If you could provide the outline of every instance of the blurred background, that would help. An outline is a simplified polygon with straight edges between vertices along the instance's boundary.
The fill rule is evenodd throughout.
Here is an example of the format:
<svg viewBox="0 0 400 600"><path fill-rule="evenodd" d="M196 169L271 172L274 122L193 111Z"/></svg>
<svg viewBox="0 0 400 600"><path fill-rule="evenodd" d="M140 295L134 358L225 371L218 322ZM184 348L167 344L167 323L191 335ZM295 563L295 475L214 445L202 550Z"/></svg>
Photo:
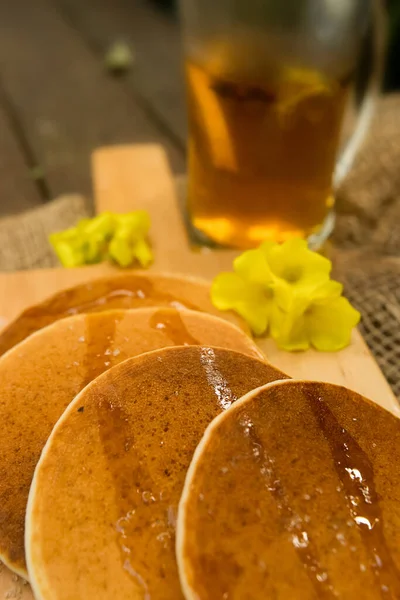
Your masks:
<svg viewBox="0 0 400 600"><path fill-rule="evenodd" d="M0 4L0 216L16 213L39 205L62 194L78 193L90 199L91 191L89 156L94 147L106 144L149 141L162 143L167 149L171 165L175 175L185 171L186 120L178 10L175 0L34 0L13 0ZM388 19L388 47L384 83L384 91L395 91L400 84L400 0L386 0Z"/></svg>
<svg viewBox="0 0 400 600"><path fill-rule="evenodd" d="M388 26L388 49L386 67L386 72L384 86L385 90L392 90L399 89L400 85L400 4L400 0L388 0L387 5L389 25Z"/></svg>

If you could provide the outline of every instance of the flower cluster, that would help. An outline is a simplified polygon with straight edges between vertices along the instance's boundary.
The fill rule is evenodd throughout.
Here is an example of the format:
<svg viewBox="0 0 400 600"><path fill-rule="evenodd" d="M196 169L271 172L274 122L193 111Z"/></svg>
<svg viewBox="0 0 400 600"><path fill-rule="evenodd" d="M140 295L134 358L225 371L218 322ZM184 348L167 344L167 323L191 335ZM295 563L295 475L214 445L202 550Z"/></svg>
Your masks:
<svg viewBox="0 0 400 600"><path fill-rule="evenodd" d="M146 267L153 261L153 255L147 240L147 236L150 226L150 219L147 211L139 210L125 214L116 214L109 212L105 212L92 219L83 219L73 228L50 235L50 241L62 265L66 267L74 267L102 262L107 259L111 259L124 268L130 266L137 261L142 267Z"/></svg>
<svg viewBox="0 0 400 600"><path fill-rule="evenodd" d="M246 251L234 260L234 272L222 273L215 278L212 285L211 296L214 306L221 310L234 310L247 322L255 335L270 334L280 348L291 351L307 349L311 346L320 351L336 351L350 344L352 329L359 323L360 315L342 295L343 289L342 284L330 279L332 264L328 259L309 249L305 240L293 239L280 244L265 242L257 249Z"/></svg>

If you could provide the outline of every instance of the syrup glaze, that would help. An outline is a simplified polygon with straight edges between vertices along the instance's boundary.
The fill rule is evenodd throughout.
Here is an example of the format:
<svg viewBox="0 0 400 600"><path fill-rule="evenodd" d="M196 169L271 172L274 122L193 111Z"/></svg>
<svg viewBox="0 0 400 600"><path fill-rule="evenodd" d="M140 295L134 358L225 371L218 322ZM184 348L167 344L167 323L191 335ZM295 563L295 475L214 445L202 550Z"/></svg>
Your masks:
<svg viewBox="0 0 400 600"><path fill-rule="evenodd" d="M211 385L202 361L203 347L181 346L150 353L126 361L109 370L84 390L77 401L71 404L53 435L52 448L44 459L37 478L38 510L32 509L39 520L33 519L31 530L36 542L32 546L37 557L37 569L46 570L46 579L52 582L54 595L62 599L60 572L73 572L77 563L85 565L85 585L89 597L107 598L111 588L98 591L99 581L105 581L119 586L121 597L172 600L182 598L175 559L175 526L178 504L186 472L194 450L206 426L222 409L220 401L220 381L236 398L256 385L285 376L267 364L235 352L213 348L213 373L219 373L217 386ZM113 546L120 555L119 565L109 568L109 554L104 549ZM65 442L72 435L76 441L69 452L65 453ZM69 597L78 597L74 588L77 578L71 577ZM96 562L85 558L86 547L90 553L96 547ZM93 495L89 480L96 482L98 493ZM81 531L75 524L76 513L84 526Z"/></svg>
<svg viewBox="0 0 400 600"><path fill-rule="evenodd" d="M346 428L342 427L324 399L324 387L315 384L312 390L305 388L309 402L320 428L330 447L336 472L342 484L342 489L348 504L349 512L359 531L368 556L368 566L373 572L383 596L400 598L400 582L399 573L386 542L383 526L383 517L380 504L380 499L376 489L374 477L374 468L367 454Z"/></svg>
<svg viewBox="0 0 400 600"><path fill-rule="evenodd" d="M102 319L96 319L90 317L86 319L86 334L85 338L86 346L86 353L84 365L85 373L83 383L83 387L92 381L111 366L113 357L115 336L118 324L123 319L124 313L113 311L113 314L109 313Z"/></svg>
<svg viewBox="0 0 400 600"><path fill-rule="evenodd" d="M58 293L41 303L27 309L0 334L0 355L32 333L61 318L79 313L96 312L112 309L121 308L125 309L149 306L169 306L180 309L185 308L218 314L210 302L208 287L202 283L179 277L156 275L145 275L132 274L115 277L104 278L76 286Z"/></svg>
<svg viewBox="0 0 400 600"><path fill-rule="evenodd" d="M150 326L158 331L160 331L172 342L176 345L198 345L201 343L191 335L184 323L179 311L175 310L169 310L161 309L154 312L150 319Z"/></svg>
<svg viewBox="0 0 400 600"><path fill-rule="evenodd" d="M206 600L228 598L234 600L244 597L318 598L400 599L399 565L400 561L400 420L378 406L345 388L321 383L286 381L253 393L235 405L206 433L185 486L178 525L182 538L178 553L182 576L192 594Z"/></svg>
<svg viewBox="0 0 400 600"><path fill-rule="evenodd" d="M75 396L92 380L113 366L132 356L179 343L200 343L226 347L259 359L259 350L244 332L218 318L195 311L148 307L129 311L117 310L78 315L58 321L51 326L28 338L0 359L0 421L3 425L0 440L0 556L19 572L26 574L24 539L24 524L27 499L35 467L43 447L55 424Z"/></svg>
<svg viewBox="0 0 400 600"><path fill-rule="evenodd" d="M112 474L119 517L115 524L124 568L141 586L145 600L152 598L181 598L175 563L175 529L178 503L189 460L206 425L217 414L228 407L221 403L221 384L225 391L229 390L231 402L235 401L243 390L266 378L277 378L279 372L266 370L258 361L244 360L217 349L207 347L195 348L186 349L176 348L176 359L172 350L160 353L161 362L153 369L155 356L149 357L147 378L154 378L158 369L164 370L162 381L167 377L174 383L168 385L166 395L164 389L158 389L149 402L149 424L143 419L141 436L131 433L137 431L138 423L133 429L130 423L131 411L126 411L119 401L115 402L111 399L121 397L121 391L115 389L103 399L98 412L101 438L109 469ZM136 396L135 389L130 387L124 390L124 397ZM197 418L186 421L186 410L192 411L192 406ZM174 325L172 334L175 341L177 336L174 319L160 320ZM159 444L150 446L146 443L148 436L155 437ZM179 316L179 337L180 344L185 337ZM153 403L163 413L156 417L152 409ZM180 379L185 372L190 373L190 381ZM236 357L238 371L234 374L234 361ZM248 374L249 368L254 368L253 377ZM155 463L156 469L151 468L150 463ZM213 376L211 381L209 374L211 368ZM207 367L203 360L207 356Z"/></svg>

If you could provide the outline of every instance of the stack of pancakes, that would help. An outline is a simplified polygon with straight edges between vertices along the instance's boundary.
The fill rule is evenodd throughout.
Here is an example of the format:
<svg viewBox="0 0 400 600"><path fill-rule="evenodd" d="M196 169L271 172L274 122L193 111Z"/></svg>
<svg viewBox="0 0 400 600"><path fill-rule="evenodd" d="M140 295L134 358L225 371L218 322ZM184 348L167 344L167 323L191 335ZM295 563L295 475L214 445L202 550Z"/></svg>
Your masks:
<svg viewBox="0 0 400 600"><path fill-rule="evenodd" d="M173 599L216 600L322 598L400 598L400 424L398 419L364 398L344 388L323 383L295 381L269 364L235 315L218 313L210 303L208 283L189 278L134 274L102 280L67 290L24 312L0 336L0 558L11 570L30 581L37 600Z"/></svg>

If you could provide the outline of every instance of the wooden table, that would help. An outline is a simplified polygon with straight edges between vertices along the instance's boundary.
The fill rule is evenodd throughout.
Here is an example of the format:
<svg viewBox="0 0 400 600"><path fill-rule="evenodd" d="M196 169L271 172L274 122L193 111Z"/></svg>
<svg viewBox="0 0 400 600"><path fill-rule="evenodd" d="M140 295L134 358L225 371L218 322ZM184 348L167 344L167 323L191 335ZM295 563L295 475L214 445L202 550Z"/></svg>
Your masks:
<svg viewBox="0 0 400 600"><path fill-rule="evenodd" d="M76 192L91 196L90 153L98 146L121 143L156 142L165 146L174 174L183 172L185 163L184 154L186 131L180 42L178 25L172 14L165 14L150 0L14 0L0 3L0 216L31 208L61 194ZM115 79L104 69L104 56L111 43L118 39L126 41L135 53L135 65L125 77Z"/></svg>

